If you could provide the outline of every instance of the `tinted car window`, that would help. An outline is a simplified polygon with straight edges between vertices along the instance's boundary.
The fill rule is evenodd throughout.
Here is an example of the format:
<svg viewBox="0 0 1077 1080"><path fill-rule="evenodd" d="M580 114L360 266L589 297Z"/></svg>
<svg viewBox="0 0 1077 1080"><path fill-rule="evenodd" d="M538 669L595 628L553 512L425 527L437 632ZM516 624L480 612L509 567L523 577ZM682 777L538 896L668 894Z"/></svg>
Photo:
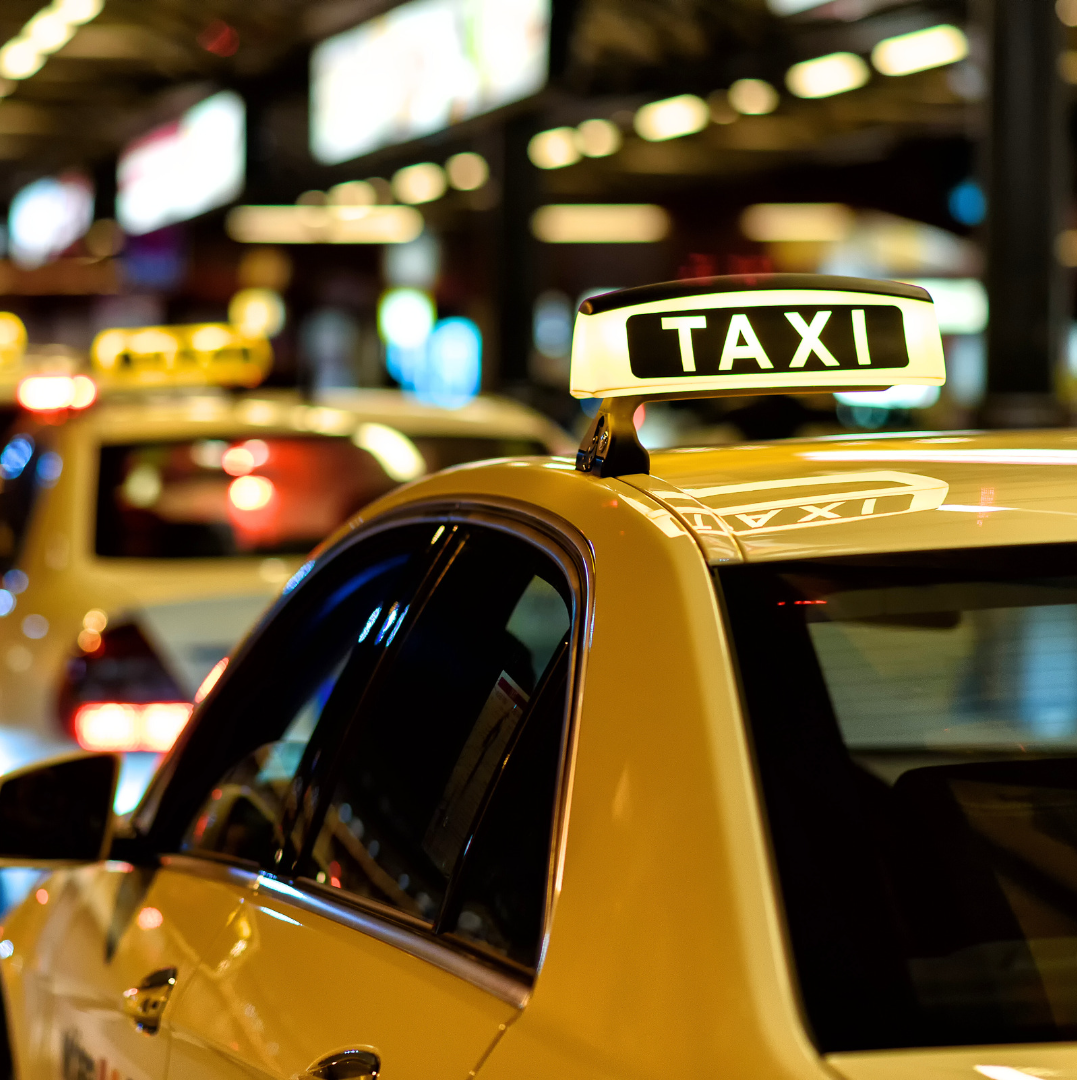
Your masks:
<svg viewBox="0 0 1077 1080"><path fill-rule="evenodd" d="M564 737L569 651L566 641L550 664L543 684L509 754L501 764L497 782L479 818L441 922L447 934L479 951L501 957L529 969L536 967L540 950L559 776Z"/></svg>
<svg viewBox="0 0 1077 1080"><path fill-rule="evenodd" d="M1077 1036L1077 655L1077 546L1047 546L894 555L722 569L719 578L729 612L805 1010L817 1043L825 1051L1070 1040Z"/></svg>
<svg viewBox="0 0 1077 1080"><path fill-rule="evenodd" d="M571 598L562 574L548 558L526 543L497 532L473 531L456 553L429 600L413 618L407 611L382 613L372 633L399 637L396 649L359 708L355 724L329 787L331 794L320 831L301 869L308 878L393 908L433 925L490 793L512 753L570 633ZM563 690L549 722L559 738L564 715ZM555 789L558 763L554 760L545 772L545 784ZM546 860L541 854L538 876L544 879ZM549 818L548 800L537 812Z"/></svg>
<svg viewBox="0 0 1077 1080"><path fill-rule="evenodd" d="M485 458L545 452L542 446L532 440L438 436L410 437L384 425L363 425L380 431L380 441L367 439L374 451L363 448L347 437L276 435L230 441L218 438L105 445L100 451L95 550L100 557L187 558L304 553L359 509L404 481L453 464Z"/></svg>
<svg viewBox="0 0 1077 1080"><path fill-rule="evenodd" d="M249 862L278 871L286 871L301 840L310 805L302 800L304 776L317 764L310 738L320 728L349 721L352 710L327 709L333 699L356 700L385 646L365 630L373 612L388 609L411 594L434 551L435 526L415 526L385 533L338 557L288 604L241 663L225 675L219 690L206 706L177 765L168 794L168 807L176 806L180 827L172 850ZM322 745L334 737L322 730Z"/></svg>

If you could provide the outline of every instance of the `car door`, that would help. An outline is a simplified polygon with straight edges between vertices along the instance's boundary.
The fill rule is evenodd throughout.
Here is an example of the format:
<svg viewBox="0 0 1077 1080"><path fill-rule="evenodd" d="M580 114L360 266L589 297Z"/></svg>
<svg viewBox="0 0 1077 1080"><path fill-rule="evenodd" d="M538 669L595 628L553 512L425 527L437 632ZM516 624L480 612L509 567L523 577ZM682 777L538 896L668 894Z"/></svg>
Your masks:
<svg viewBox="0 0 1077 1080"><path fill-rule="evenodd" d="M169 1037L156 1029L160 1012L175 986L191 976L198 958L235 905L235 898L221 889L206 889L192 897L186 882L176 873L134 867L123 863L103 863L53 874L26 903L32 910L9 921L8 931L16 939L36 940L32 951L23 958L25 1062L34 1076L78 1080L90 1076L128 1080L165 1080ZM23 934L22 928L36 919L42 921L40 934Z"/></svg>
<svg viewBox="0 0 1077 1080"><path fill-rule="evenodd" d="M206 953L171 1015L174 1039L169 1069L170 1079L369 1075L426 1080L470 1075L525 1002L546 928L552 843L562 773L577 597L568 571L535 543L499 529L471 524L448 526L444 548L411 602L357 608L360 641L323 691L320 720L305 754L311 766L276 832L292 839L271 871L231 885L239 907ZM228 783L221 782L192 822L210 818Z"/></svg>
<svg viewBox="0 0 1077 1080"><path fill-rule="evenodd" d="M281 803L288 798L318 718L321 688L342 660L330 651L354 643L362 628L353 625L357 608L387 607L406 598L431 559L433 526L399 530L351 552L324 577L327 595L317 595L315 607L296 611L301 642L287 642L283 653L274 653L275 641L254 649L251 683L233 679L229 695L207 705L182 749L171 759L135 823L135 835L118 840L115 851L131 861L111 861L54 873L8 930L35 945L24 959L26 994L16 1026L27 1031L24 1059L42 1080L60 1075L67 1080L165 1080L172 1037L171 1012L191 982L214 937L243 922L236 914L243 902L233 883L270 862L277 848L273 828ZM190 849L204 857L159 858L161 851L178 851L177 845L156 842L173 816L200 802L213 810L195 818L189 831ZM314 689L295 709L283 694L307 683Z"/></svg>

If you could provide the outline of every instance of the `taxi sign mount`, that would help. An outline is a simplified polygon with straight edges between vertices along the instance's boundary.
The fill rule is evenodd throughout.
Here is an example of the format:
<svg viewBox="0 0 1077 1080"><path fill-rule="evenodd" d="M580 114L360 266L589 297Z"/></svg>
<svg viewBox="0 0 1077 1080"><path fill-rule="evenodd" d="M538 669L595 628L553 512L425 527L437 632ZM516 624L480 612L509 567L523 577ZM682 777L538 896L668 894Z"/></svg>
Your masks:
<svg viewBox="0 0 1077 1080"><path fill-rule="evenodd" d="M946 381L942 345L930 293L919 287L896 282L820 275L771 274L713 277L634 288L592 297L581 304L574 328L570 391L577 398L603 398L603 406L586 434L577 457L577 469L606 476L649 471L649 456L638 440L632 418L641 401L676 398L880 390L896 385L941 385Z"/></svg>

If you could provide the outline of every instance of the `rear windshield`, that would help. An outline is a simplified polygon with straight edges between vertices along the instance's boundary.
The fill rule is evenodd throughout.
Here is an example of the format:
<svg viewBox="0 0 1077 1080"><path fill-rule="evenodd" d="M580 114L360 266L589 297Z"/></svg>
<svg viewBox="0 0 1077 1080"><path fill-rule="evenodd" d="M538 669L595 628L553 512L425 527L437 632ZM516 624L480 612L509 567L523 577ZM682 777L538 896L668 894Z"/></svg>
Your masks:
<svg viewBox="0 0 1077 1080"><path fill-rule="evenodd" d="M405 481L447 466L485 458L545 453L542 444L526 439L431 437L408 437L381 425L366 425L380 432L367 450L342 437L281 435L236 441L209 439L105 445L100 452L95 549L98 555L110 557L186 558L305 553L363 506Z"/></svg>
<svg viewBox="0 0 1077 1080"><path fill-rule="evenodd" d="M824 1051L1077 1039L1077 545L1053 546L729 568L718 575L734 638L804 1008L817 1045Z"/></svg>

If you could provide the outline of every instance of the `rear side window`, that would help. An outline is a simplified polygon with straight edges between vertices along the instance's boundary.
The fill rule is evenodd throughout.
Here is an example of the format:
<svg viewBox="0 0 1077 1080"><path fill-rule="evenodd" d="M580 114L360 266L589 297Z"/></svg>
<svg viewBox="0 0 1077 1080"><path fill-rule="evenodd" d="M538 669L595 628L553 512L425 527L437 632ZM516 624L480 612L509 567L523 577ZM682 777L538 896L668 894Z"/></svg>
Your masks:
<svg viewBox="0 0 1077 1080"><path fill-rule="evenodd" d="M382 611L370 633L397 638L396 647L358 708L354 725L327 786L330 795L322 823L300 873L322 886L359 897L450 934L466 946L533 968L541 930L551 832L566 711L567 672L573 601L563 574L549 558L525 542L495 531L471 530L419 612Z"/></svg>
<svg viewBox="0 0 1077 1080"><path fill-rule="evenodd" d="M104 446L101 450L96 531L97 555L145 558L181 558L304 553L361 507L396 486L373 455L342 438L269 436L235 442L213 439Z"/></svg>
<svg viewBox="0 0 1077 1080"><path fill-rule="evenodd" d="M1065 1041L1077 1038L1077 580L1077 544L821 560L722 569L719 577L733 633L804 1008L818 1047L825 1051Z"/></svg>
<svg viewBox="0 0 1077 1080"><path fill-rule="evenodd" d="M352 711L326 710L330 699L358 700L385 647L368 629L372 613L400 606L423 579L438 548L437 526L416 525L387 530L344 552L316 571L306 586L289 598L281 615L268 623L244 661L234 660L195 723L162 800L160 813L150 809L163 850L238 861L283 873L291 867L314 808L313 801L298 802L306 775L317 766L317 753L334 744ZM319 750L312 750L315 732Z"/></svg>

